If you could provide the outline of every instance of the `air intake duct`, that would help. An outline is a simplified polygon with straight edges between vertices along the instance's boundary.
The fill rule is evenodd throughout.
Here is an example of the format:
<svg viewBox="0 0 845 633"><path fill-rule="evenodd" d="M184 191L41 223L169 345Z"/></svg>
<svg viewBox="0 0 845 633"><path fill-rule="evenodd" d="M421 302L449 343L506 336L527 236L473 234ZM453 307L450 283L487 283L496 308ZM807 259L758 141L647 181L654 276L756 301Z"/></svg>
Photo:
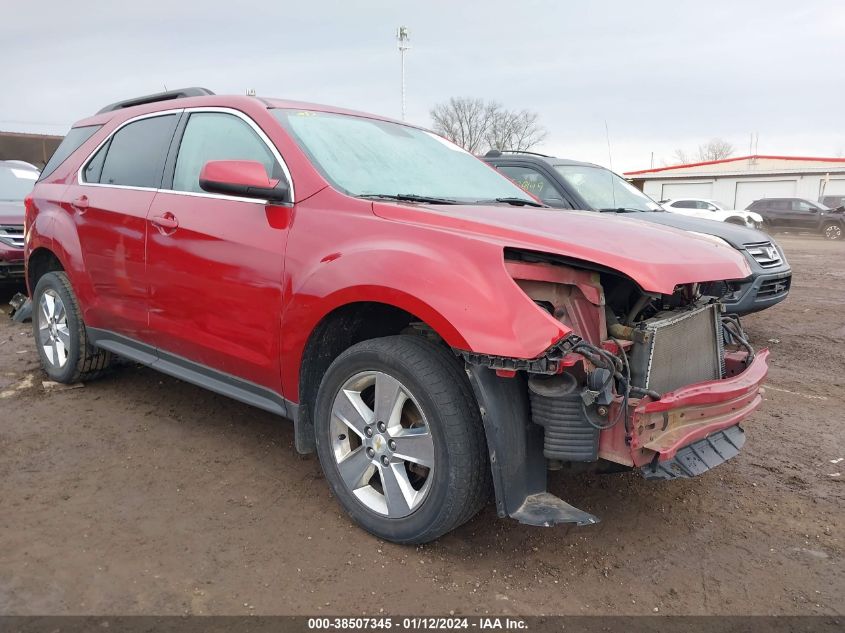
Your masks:
<svg viewBox="0 0 845 633"><path fill-rule="evenodd" d="M564 462L591 462L598 459L599 430L590 425L585 417L584 406L580 393L582 388L578 386L576 378L570 374L564 373L556 375L533 375L528 382L529 393L533 422L544 427L544 456L548 459L558 460Z"/></svg>

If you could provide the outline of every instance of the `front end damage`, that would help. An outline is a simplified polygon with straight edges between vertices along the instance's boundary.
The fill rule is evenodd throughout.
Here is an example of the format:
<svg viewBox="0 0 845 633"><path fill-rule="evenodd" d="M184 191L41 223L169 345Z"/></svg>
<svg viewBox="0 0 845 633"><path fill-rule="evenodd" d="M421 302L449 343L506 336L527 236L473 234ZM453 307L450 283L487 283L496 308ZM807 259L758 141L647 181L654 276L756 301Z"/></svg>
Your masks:
<svg viewBox="0 0 845 633"><path fill-rule="evenodd" d="M599 520L546 492L546 471L562 469L638 469L646 479L670 479L696 476L737 455L745 440L740 425L761 403L761 386L766 376L768 351L753 351L737 317L725 315L720 302L702 294L698 282L678 286L672 295L644 293L632 280L612 270L589 270L543 255L513 251L506 254L506 268L512 279L540 310L569 328L572 332L534 359L513 359L463 352L467 369L481 407L493 470L498 513L536 526L563 523L589 524Z"/></svg>

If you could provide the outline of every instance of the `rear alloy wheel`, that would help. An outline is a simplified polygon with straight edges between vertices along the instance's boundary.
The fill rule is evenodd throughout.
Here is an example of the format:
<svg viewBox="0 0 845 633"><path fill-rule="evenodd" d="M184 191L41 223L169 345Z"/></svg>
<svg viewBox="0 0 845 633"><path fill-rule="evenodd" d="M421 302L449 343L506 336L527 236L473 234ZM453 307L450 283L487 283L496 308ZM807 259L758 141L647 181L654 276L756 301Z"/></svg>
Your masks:
<svg viewBox="0 0 845 633"><path fill-rule="evenodd" d="M470 519L481 507L490 495L490 474L480 416L466 376L453 354L441 346L417 336L393 336L361 342L345 351L329 366L318 393L315 421L317 449L321 464L334 494L353 519L371 533L394 542L419 543L430 541Z"/></svg>
<svg viewBox="0 0 845 633"><path fill-rule="evenodd" d="M842 239L843 233L841 225L834 223L828 223L823 229L823 234L826 239L831 240L838 240Z"/></svg>
<svg viewBox="0 0 845 633"><path fill-rule="evenodd" d="M67 319L67 311L61 298L55 290L48 288L41 294L38 304L38 343L41 347L41 351L48 364L52 369L61 370L66 366L71 343Z"/></svg>
<svg viewBox="0 0 845 633"><path fill-rule="evenodd" d="M67 384L95 378L110 364L111 356L109 352L97 349L90 345L77 301L65 272L50 272L40 278L34 290L32 322L36 345L43 368L52 380Z"/></svg>

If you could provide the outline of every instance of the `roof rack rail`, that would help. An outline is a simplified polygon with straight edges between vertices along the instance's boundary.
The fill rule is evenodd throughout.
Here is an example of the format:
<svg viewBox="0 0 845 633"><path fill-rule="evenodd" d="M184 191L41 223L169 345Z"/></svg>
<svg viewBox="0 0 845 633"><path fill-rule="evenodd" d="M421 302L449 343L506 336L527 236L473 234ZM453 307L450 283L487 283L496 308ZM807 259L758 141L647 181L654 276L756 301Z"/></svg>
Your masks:
<svg viewBox="0 0 845 633"><path fill-rule="evenodd" d="M186 88L162 92L120 101L106 106L98 111L97 114L115 111L120 109L162 101L188 97L192 97L214 95L215 93L205 88L199 87Z"/></svg>
<svg viewBox="0 0 845 633"><path fill-rule="evenodd" d="M492 158L498 157L506 153L520 154L524 154L548 158L553 158L549 155L525 150L508 150L490 149L485 155L485 157Z"/></svg>

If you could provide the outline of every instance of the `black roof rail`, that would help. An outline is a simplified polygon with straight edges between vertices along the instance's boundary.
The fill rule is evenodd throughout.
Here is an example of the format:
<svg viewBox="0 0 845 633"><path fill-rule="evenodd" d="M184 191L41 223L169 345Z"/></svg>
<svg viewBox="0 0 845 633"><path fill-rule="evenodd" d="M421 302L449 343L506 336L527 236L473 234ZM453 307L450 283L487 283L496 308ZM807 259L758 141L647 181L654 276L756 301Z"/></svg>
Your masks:
<svg viewBox="0 0 845 633"><path fill-rule="evenodd" d="M523 154L547 158L553 158L552 156L530 151L524 150L501 150L493 148L488 151L484 156L486 158L496 158L500 157L504 154Z"/></svg>
<svg viewBox="0 0 845 633"><path fill-rule="evenodd" d="M215 93L205 88L199 87L190 87L137 97L121 101L108 105L98 111L97 114L110 112L129 107L163 101L181 98L214 95Z"/></svg>

